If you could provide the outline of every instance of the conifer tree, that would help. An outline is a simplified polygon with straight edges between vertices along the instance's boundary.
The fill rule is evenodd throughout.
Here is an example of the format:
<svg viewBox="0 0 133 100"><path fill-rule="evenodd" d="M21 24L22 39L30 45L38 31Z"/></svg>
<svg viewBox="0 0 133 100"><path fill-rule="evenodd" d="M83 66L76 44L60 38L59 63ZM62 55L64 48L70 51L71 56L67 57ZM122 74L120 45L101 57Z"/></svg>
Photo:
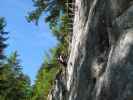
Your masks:
<svg viewBox="0 0 133 100"><path fill-rule="evenodd" d="M9 33L5 31L6 22L5 21L3 17L0 17L0 66L2 64L4 57L5 59L4 50L7 46L7 44L5 43L7 39L5 36L6 35Z"/></svg>
<svg viewBox="0 0 133 100"><path fill-rule="evenodd" d="M7 60L8 60L8 64L12 66L13 68L13 70L16 75L16 77L22 73L22 66L20 64L20 59L18 59L19 56L17 51L16 51L14 52L13 52Z"/></svg>
<svg viewBox="0 0 133 100"><path fill-rule="evenodd" d="M5 100L6 95L8 91L9 87L10 83L9 85L9 80L12 74L11 73L11 69L6 63L5 65L6 56L4 54L4 50L7 46L7 44L5 43L7 39L5 36L5 35L9 33L5 31L6 22L5 21L3 17L0 17L0 100Z"/></svg>
<svg viewBox="0 0 133 100"><path fill-rule="evenodd" d="M10 57L5 56L4 51L4 50L7 46L6 41L7 39L5 35L9 33L7 32L5 32L5 28L6 24L4 18L0 18L0 100L30 100L31 90L30 81L29 77L25 75L22 71L22 67L20 63L20 60L19 60L17 51L13 52Z"/></svg>

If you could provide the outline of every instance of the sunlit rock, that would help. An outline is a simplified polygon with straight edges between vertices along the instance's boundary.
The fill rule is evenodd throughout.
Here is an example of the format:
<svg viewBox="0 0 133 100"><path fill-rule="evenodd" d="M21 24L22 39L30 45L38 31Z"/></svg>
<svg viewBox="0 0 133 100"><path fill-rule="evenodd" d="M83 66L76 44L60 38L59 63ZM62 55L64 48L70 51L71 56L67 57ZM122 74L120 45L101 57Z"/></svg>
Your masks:
<svg viewBox="0 0 133 100"><path fill-rule="evenodd" d="M52 90L57 92L51 92L50 94L52 99L48 100L133 100L133 1L131 0L76 0L75 4L76 6L74 22L73 30L73 34L71 46L71 50L67 68L66 71L67 74L63 75L60 75L60 77L67 77L64 79L57 80L57 82ZM65 91L62 90L65 89Z"/></svg>

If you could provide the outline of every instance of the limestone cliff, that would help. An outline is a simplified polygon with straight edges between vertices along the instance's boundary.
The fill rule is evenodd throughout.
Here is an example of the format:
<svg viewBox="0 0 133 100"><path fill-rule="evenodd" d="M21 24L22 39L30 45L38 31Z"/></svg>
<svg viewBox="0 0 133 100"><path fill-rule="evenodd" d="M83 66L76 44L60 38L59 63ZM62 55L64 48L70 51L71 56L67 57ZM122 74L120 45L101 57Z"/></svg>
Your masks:
<svg viewBox="0 0 133 100"><path fill-rule="evenodd" d="M133 0L76 0L75 4L76 7L73 30L73 34L71 46L71 51L68 63L66 70L66 74L61 74L56 80L52 90L48 96L48 100L133 100Z"/></svg>

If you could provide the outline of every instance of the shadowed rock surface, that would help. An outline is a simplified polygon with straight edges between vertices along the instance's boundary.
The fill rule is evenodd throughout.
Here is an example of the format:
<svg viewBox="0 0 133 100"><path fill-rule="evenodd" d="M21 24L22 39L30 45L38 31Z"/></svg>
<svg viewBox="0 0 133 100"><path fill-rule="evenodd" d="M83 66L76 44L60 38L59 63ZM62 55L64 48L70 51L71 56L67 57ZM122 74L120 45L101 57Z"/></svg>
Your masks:
<svg viewBox="0 0 133 100"><path fill-rule="evenodd" d="M77 8L75 15L74 21L73 34L71 46L71 51L69 59L67 68L66 70L67 74L61 74L59 79L57 79L53 88L48 97L48 100L133 100L133 0L76 0L75 4Z"/></svg>

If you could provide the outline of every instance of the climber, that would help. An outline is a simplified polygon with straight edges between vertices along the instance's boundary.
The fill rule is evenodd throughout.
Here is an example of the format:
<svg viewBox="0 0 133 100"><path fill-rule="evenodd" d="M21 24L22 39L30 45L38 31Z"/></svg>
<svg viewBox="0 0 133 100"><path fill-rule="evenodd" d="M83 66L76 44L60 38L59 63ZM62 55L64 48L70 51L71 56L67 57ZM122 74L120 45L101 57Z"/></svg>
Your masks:
<svg viewBox="0 0 133 100"><path fill-rule="evenodd" d="M65 57L61 54L60 54L57 59L59 63L61 63L65 68L67 65L67 63Z"/></svg>

